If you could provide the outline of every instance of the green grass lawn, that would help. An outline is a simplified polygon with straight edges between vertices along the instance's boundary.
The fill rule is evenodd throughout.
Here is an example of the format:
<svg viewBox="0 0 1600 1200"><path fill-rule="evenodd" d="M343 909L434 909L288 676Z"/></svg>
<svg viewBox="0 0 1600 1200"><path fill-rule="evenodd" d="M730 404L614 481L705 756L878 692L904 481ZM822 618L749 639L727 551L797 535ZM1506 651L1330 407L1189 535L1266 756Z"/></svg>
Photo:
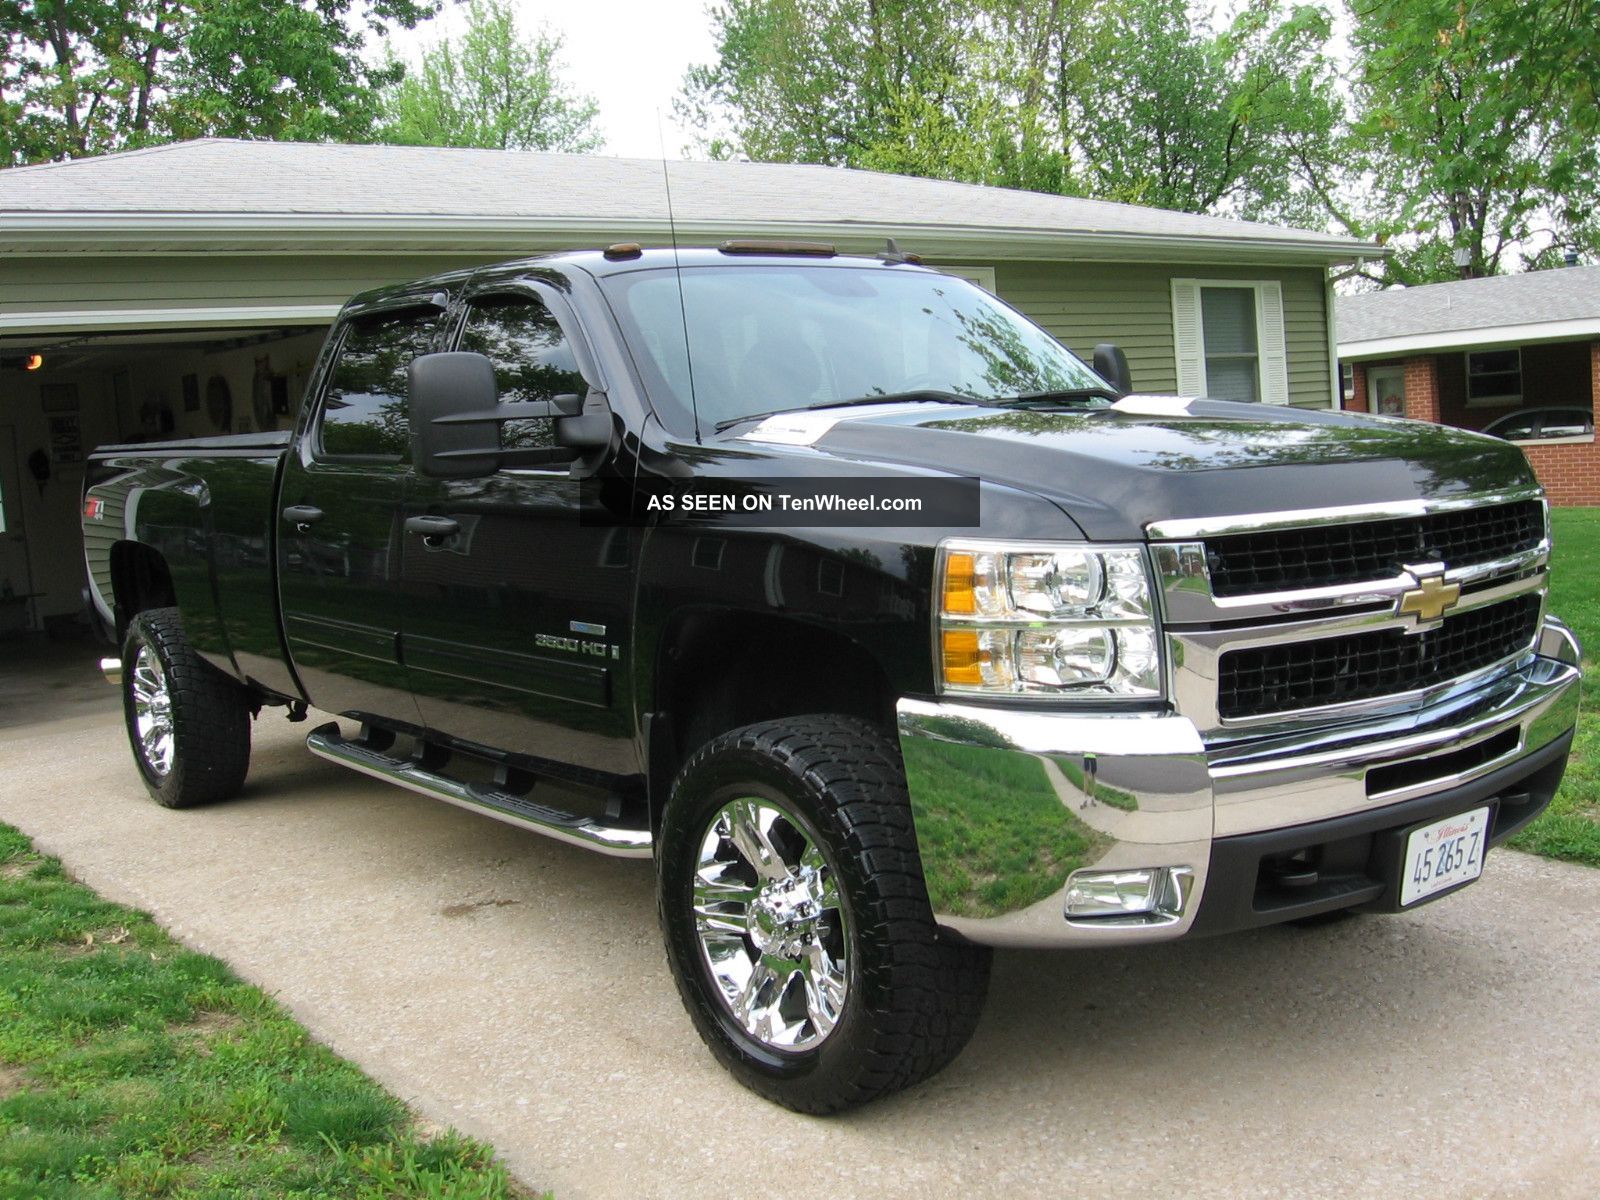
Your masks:
<svg viewBox="0 0 1600 1200"><path fill-rule="evenodd" d="M1600 721L1588 700L1593 684L1586 688L1584 711L1580 715L1574 749L1563 784L1549 810L1508 844L1540 854L1600 866ZM1600 508L1553 509L1552 518L1554 542L1550 610L1571 625L1583 644L1586 671L1592 674L1600 649Z"/></svg>
<svg viewBox="0 0 1600 1200"><path fill-rule="evenodd" d="M487 1200L525 1196L483 1146L455 1133L431 1131L359 1070L318 1044L268 996L237 979L223 962L182 948L144 914L107 902L66 877L59 862L36 854L24 836L0 824L0 1197L111 1199L122 1197L224 1198L347 1197L362 1200L420 1197Z"/></svg>

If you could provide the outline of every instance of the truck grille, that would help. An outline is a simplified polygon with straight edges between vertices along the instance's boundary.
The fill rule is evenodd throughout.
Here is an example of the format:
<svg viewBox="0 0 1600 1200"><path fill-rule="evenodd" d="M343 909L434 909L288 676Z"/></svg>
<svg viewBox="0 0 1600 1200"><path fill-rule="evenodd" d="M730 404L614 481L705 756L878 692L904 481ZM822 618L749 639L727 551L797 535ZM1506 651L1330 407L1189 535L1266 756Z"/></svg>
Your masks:
<svg viewBox="0 0 1600 1200"><path fill-rule="evenodd" d="M1532 646L1541 607L1541 596L1536 592L1447 618L1439 628L1416 635L1393 629L1229 651L1220 656L1217 711L1224 719L1238 719L1365 700L1416 691L1466 675L1505 660Z"/></svg>
<svg viewBox="0 0 1600 1200"><path fill-rule="evenodd" d="M1544 537L1544 511L1537 499L1481 508L1437 513L1416 517L1232 535L1207 539L1206 554L1213 595L1227 597L1332 586L1394 578L1408 565L1441 562L1453 569L1478 565L1536 548Z"/></svg>

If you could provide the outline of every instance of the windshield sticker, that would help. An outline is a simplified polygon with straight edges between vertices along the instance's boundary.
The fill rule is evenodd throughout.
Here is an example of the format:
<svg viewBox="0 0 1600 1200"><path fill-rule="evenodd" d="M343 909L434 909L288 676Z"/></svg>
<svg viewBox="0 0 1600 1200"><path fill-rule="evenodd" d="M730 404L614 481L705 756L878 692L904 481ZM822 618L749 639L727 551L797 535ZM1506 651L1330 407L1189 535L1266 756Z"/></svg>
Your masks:
<svg viewBox="0 0 1600 1200"><path fill-rule="evenodd" d="M841 421L868 418L905 410L907 402L901 401L882 405L860 406L844 411L801 411L777 414L766 418L735 439L781 445L812 446Z"/></svg>
<svg viewBox="0 0 1600 1200"><path fill-rule="evenodd" d="M1118 399L1111 406L1114 411L1131 415L1163 417L1185 416L1192 415L1192 405L1196 397L1133 395Z"/></svg>

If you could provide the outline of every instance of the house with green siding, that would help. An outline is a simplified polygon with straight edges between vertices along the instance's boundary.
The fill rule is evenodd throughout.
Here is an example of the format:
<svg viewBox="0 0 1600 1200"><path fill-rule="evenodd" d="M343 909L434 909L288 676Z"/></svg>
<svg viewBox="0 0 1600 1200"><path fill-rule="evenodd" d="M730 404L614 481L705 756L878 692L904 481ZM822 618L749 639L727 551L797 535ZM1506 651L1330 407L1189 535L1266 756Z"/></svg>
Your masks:
<svg viewBox="0 0 1600 1200"><path fill-rule="evenodd" d="M1124 348L1137 391L1198 393L1311 408L1339 407L1330 269L1384 253L1378 246L1323 233L1097 201L819 166L654 160L440 148L251 142L205 139L96 158L0 171L0 545L0 588L27 603L0 603L0 624L36 626L79 609L82 571L77 512L85 455L95 444L146 437L196 437L288 427L330 321L351 293L431 273L555 250L620 243L707 245L739 237L829 241L843 252L878 253L890 238L931 265L976 281L1033 318L1086 358L1107 340Z"/></svg>

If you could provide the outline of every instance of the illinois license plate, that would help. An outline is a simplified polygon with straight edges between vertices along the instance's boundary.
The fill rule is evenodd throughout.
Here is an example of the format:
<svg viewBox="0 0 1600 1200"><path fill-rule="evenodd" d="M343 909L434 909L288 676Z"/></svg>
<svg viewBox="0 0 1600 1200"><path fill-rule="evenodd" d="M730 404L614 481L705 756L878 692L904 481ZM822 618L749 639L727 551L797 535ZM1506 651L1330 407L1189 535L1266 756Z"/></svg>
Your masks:
<svg viewBox="0 0 1600 1200"><path fill-rule="evenodd" d="M1481 873L1485 852L1491 808L1483 807L1412 830L1407 841L1400 892L1400 906L1404 908L1454 886L1476 879Z"/></svg>

